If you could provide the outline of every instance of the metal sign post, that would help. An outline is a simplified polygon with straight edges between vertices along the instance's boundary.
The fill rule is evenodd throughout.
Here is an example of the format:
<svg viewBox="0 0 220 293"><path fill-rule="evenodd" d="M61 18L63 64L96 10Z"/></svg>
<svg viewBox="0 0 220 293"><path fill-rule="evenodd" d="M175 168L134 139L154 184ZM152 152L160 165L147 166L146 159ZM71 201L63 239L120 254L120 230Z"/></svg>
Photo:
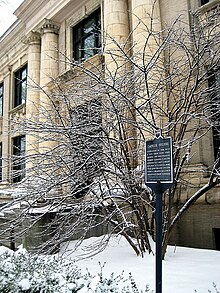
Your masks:
<svg viewBox="0 0 220 293"><path fill-rule="evenodd" d="M164 191L172 186L173 182L173 166L172 145L172 141L171 137L163 138L160 136L153 139L155 140L146 141L146 151L145 174L145 184L155 192L156 196L156 293L162 293L162 196Z"/></svg>

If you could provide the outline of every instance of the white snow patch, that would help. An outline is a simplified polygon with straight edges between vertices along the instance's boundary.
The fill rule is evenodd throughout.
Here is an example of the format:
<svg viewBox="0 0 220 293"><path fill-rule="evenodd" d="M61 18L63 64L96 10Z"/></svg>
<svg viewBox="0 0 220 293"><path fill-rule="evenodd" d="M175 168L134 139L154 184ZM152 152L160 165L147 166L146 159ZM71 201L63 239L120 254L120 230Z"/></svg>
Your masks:
<svg viewBox="0 0 220 293"><path fill-rule="evenodd" d="M212 292L216 292L213 286L214 282L220 291L220 251L169 246L167 252L165 259L163 262L163 293L194 293L196 289L198 293L208 293L208 289ZM100 253L87 258L82 259L81 257L91 246L93 242L99 239L94 237L84 241L82 246L81 246L75 251L73 251L75 243L74 241L69 243L66 254L67 257L76 260L76 265L84 272L89 271L92 275L100 273L100 264L104 266L103 271L104 276L109 277L113 271L115 276L123 272L126 277L131 273L139 289L145 290L146 285L149 285L150 290L155 290L155 255L146 253L143 258L137 256L124 238L112 238L109 243L108 247ZM97 280L98 279L94 279L94 287ZM61 247L61 253L65 253L64 252Z"/></svg>
<svg viewBox="0 0 220 293"><path fill-rule="evenodd" d="M7 252L12 255L13 255L14 251L13 251L10 249L4 246L0 246L0 255L6 252Z"/></svg>
<svg viewBox="0 0 220 293"><path fill-rule="evenodd" d="M25 278L23 279L19 282L19 286L20 286L22 290L29 290L30 288L30 284L31 286L29 279Z"/></svg>

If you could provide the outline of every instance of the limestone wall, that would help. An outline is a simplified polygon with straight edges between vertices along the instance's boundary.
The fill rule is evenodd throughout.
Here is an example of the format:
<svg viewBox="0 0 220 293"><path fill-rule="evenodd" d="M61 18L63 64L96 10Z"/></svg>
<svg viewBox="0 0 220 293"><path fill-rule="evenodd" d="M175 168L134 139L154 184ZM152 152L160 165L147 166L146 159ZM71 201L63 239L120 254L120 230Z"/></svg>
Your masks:
<svg viewBox="0 0 220 293"><path fill-rule="evenodd" d="M194 204L186 214L182 217L172 235L170 243L174 245L187 246L192 247L212 249L220 249L219 245L220 221L219 204L211 204L203 202L199 204ZM212 191L215 192L216 188Z"/></svg>

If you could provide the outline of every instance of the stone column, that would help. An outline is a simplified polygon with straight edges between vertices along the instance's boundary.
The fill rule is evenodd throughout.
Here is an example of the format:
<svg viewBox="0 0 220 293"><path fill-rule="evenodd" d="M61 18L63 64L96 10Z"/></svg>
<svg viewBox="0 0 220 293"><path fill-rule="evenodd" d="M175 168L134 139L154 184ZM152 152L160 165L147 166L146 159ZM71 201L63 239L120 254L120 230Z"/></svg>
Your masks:
<svg viewBox="0 0 220 293"><path fill-rule="evenodd" d="M161 77L165 72L163 69L163 62L162 60L163 56L161 53L160 58L152 58L157 51L160 45L160 41L157 33L161 31L160 5L159 0L131 0L131 12L132 28L134 61L142 67L144 66L148 67L146 76L144 76L144 72L140 73L143 79L138 81L135 87L139 87L140 98L138 104L144 104L148 105L145 116L151 123L157 127L162 128L163 124L162 118L160 114L156 113L154 106L156 102L159 108L163 107L163 100L167 94L158 90L157 95L155 93L155 89L159 87L159 81ZM145 133L146 138L151 138L153 133L157 131L151 125ZM147 65L151 63L151 67ZM139 116L138 119L143 120Z"/></svg>
<svg viewBox="0 0 220 293"><path fill-rule="evenodd" d="M124 57L122 53L119 49L115 42L119 45L126 51L130 48L130 41L129 37L130 29L128 13L128 0L104 0L104 23L105 41L104 48L106 53L105 56L105 62L107 66L111 66L111 70L117 70L121 64L125 63ZM117 55L116 61L114 61L110 53ZM125 69L125 67L119 69L120 72Z"/></svg>
<svg viewBox="0 0 220 293"><path fill-rule="evenodd" d="M38 113L40 94L40 70L41 48L41 41L40 34L36 32L31 32L28 36L27 40L28 48L28 69L27 90L26 113L26 117L29 122L27 123L28 127L26 138L26 153L27 157L26 162L26 175L31 175L35 163L36 158L35 156L38 152L38 137L37 132L32 129L31 124L35 128L37 125L39 117L38 118Z"/></svg>
<svg viewBox="0 0 220 293"><path fill-rule="evenodd" d="M11 68L12 67L8 66L8 71L5 75L4 80L4 94L3 109L2 130L2 135L3 139L2 140L2 182L6 184L9 182L10 178L9 179L9 175L10 169L9 171L10 165L9 163L10 145L9 122L9 113L10 105L11 87L12 77Z"/></svg>
<svg viewBox="0 0 220 293"><path fill-rule="evenodd" d="M137 158L136 154L137 147L135 137L137 136L135 124L131 122L136 120L134 95L132 85L131 87L133 70L131 64L128 59L130 55L132 45L131 44L130 32L129 13L128 0L104 0L104 22L105 40L104 49L105 57L106 75L109 79L113 78L112 83L118 82L118 90L126 96L126 100L119 95L119 99L121 99L120 111L124 112L125 121L118 121L122 130L120 139L123 139L124 143L123 148L127 150L128 163L131 167L135 167L137 163ZM116 136L119 135L119 129L116 131L113 130L112 136ZM109 101L109 109L111 109L111 101ZM115 115L115 119L120 119L119 116ZM116 102L115 100L115 106L117 107ZM115 138L119 140L119 137Z"/></svg>
<svg viewBox="0 0 220 293"><path fill-rule="evenodd" d="M49 97L46 93L50 94L48 87L48 83L52 80L58 76L58 72L59 68L58 64L58 34L59 28L57 24L50 20L46 19L40 30L41 36L41 64L40 81L40 85L42 90L40 94L39 117L40 123L42 122L49 125L53 119L53 106ZM39 150L41 154L53 148L54 144L49 138L48 140L47 134L43 134L43 137L41 134L41 142L39 145Z"/></svg>
<svg viewBox="0 0 220 293"><path fill-rule="evenodd" d="M53 22L50 20L46 19L40 30L41 36L41 70L40 83L43 88L50 80L57 77L58 73L58 55L59 57L58 50L58 33L59 29L58 25Z"/></svg>
<svg viewBox="0 0 220 293"><path fill-rule="evenodd" d="M146 56L146 63L148 58L147 55L152 55L158 47L157 43L155 41L154 36L149 38L150 31L157 32L161 30L161 22L160 11L159 0L131 0L132 24L132 31L134 46L134 53L140 53L141 59L143 55L143 50L145 50ZM143 59L139 61L143 63Z"/></svg>

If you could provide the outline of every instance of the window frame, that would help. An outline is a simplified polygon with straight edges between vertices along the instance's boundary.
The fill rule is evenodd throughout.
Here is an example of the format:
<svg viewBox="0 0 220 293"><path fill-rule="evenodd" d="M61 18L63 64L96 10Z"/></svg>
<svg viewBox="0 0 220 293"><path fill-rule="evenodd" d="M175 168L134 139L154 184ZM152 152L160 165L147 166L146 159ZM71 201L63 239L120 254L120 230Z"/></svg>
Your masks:
<svg viewBox="0 0 220 293"><path fill-rule="evenodd" d="M72 37L73 53L73 57L74 61L82 62L100 52L102 40L101 42L101 11L100 7L97 9L87 17L79 22L79 23L72 27ZM91 35L94 39L94 47L89 48L85 49L85 42ZM93 22L89 29L88 27L88 32L85 32L86 26L90 23L88 22ZM89 50L93 54L88 54ZM91 27L94 26L94 28Z"/></svg>
<svg viewBox="0 0 220 293"><path fill-rule="evenodd" d="M28 65L26 64L20 68L16 71L14 73L14 107L16 107L22 104L24 104L26 103L27 93L27 77ZM22 93L23 85L25 85L25 94ZM23 72L26 71L26 74L23 78Z"/></svg>
<svg viewBox="0 0 220 293"><path fill-rule="evenodd" d="M25 176L25 163L26 143L26 139L25 135L21 135L12 138L12 158L13 156L12 163L12 182L15 183L20 182Z"/></svg>
<svg viewBox="0 0 220 293"><path fill-rule="evenodd" d="M0 116L3 116L3 109L4 95L4 82L1 82L0 84L0 90L2 88L2 93L1 90L0 91Z"/></svg>

